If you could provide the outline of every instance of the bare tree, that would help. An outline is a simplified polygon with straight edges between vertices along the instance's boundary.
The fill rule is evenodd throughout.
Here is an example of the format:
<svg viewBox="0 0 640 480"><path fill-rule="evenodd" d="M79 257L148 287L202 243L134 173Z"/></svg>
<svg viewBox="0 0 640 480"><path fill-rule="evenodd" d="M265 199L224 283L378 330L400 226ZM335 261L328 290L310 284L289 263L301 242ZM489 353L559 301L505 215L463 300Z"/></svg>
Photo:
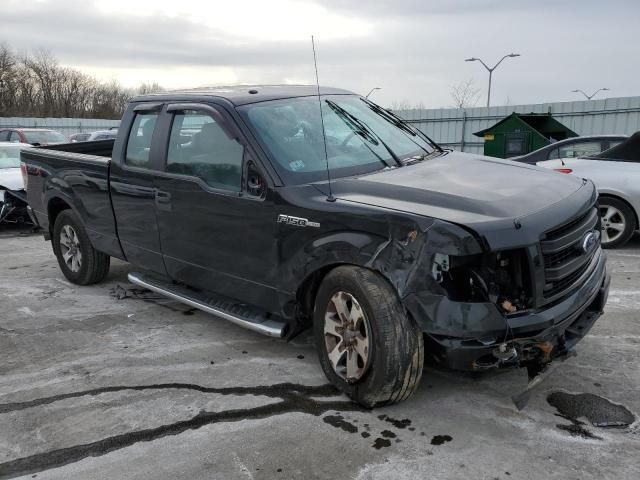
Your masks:
<svg viewBox="0 0 640 480"><path fill-rule="evenodd" d="M32 53L16 54L8 44L0 44L0 116L40 116L117 119L121 117L129 99L134 95L162 91L162 87L157 83L142 84L138 89L126 89L115 81L104 83L78 70L60 66L54 55L49 51L42 49Z"/></svg>
<svg viewBox="0 0 640 480"><path fill-rule="evenodd" d="M136 94L142 95L161 92L166 90L156 82L151 83L142 83L136 90Z"/></svg>
<svg viewBox="0 0 640 480"><path fill-rule="evenodd" d="M450 91L450 95L454 102L454 106L457 108L466 108L475 106L479 99L480 89L475 87L473 78L466 81L462 81L459 83L451 86Z"/></svg>
<svg viewBox="0 0 640 480"><path fill-rule="evenodd" d="M394 101L391 105L391 109L394 111L399 111L408 110L412 108L410 102L406 99L404 99L400 101Z"/></svg>

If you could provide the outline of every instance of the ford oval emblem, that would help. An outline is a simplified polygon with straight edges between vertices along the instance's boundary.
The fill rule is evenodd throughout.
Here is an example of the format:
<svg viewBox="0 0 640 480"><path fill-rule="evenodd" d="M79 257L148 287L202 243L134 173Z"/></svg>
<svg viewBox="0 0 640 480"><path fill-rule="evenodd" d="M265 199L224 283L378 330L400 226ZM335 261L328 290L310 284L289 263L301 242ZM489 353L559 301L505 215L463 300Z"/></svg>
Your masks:
<svg viewBox="0 0 640 480"><path fill-rule="evenodd" d="M592 251L597 245L599 241L600 236L599 232L594 231L590 231L585 234L582 240L582 249L584 253L588 253Z"/></svg>

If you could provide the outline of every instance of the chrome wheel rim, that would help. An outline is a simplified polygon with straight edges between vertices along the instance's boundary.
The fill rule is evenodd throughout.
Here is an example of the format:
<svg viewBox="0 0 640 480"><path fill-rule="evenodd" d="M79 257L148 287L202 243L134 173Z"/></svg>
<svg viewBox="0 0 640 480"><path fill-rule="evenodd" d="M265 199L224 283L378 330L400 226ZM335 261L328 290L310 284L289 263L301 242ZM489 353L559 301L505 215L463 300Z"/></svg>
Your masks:
<svg viewBox="0 0 640 480"><path fill-rule="evenodd" d="M60 242L61 252L63 260L69 269L73 272L77 272L80 270L82 263L82 254L80 248L80 244L78 236L75 230L70 225L64 225L60 233Z"/></svg>
<svg viewBox="0 0 640 480"><path fill-rule="evenodd" d="M600 206L601 226L601 235L602 243L605 244L613 242L621 236L625 230L626 226L626 220L622 212L618 209L610 205Z"/></svg>
<svg viewBox="0 0 640 480"><path fill-rule="evenodd" d="M333 295L328 303L324 318L324 335L325 345L329 361L335 373L343 379L349 382L357 381L365 374L369 362L371 347L370 326L364 311L354 296L346 292L340 291Z"/></svg>

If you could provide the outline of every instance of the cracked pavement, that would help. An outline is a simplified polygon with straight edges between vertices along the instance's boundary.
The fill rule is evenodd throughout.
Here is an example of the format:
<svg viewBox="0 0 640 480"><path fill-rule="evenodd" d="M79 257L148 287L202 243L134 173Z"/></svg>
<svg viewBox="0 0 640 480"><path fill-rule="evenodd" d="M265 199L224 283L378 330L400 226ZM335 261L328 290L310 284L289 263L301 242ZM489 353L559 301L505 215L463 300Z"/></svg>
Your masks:
<svg viewBox="0 0 640 480"><path fill-rule="evenodd" d="M417 394L400 405L365 412L326 385L310 336L304 334L290 343L261 336L184 305L136 290L125 280L131 266L115 260L105 284L80 288L64 280L49 245L38 235L19 235L17 230L3 229L0 236L0 478L79 479L124 478L233 479L237 478L478 479L597 478L640 479L638 415L640 411L640 370L638 366L640 343L640 238L636 238L623 250L609 251L609 267L613 275L607 311L577 348L577 355L563 363L533 392L528 406L518 413L509 397L526 386L525 370L470 375L427 366ZM561 417L545 398L554 391L595 394L625 407L637 417L635 423L625 428L597 428L584 418L577 420L593 437L582 435L570 428L572 420Z"/></svg>

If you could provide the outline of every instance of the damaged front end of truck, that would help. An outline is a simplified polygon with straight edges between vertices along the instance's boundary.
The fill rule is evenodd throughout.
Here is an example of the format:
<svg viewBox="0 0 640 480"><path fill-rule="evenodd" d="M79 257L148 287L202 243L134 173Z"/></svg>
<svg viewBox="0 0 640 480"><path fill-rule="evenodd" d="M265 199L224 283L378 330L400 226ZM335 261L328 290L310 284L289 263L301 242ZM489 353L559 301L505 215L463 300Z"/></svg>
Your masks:
<svg viewBox="0 0 640 480"><path fill-rule="evenodd" d="M395 285L407 310L428 338L427 355L450 368L469 371L481 371L498 368L526 367L532 380L554 360L566 357L589 330L602 312L607 299L609 280L605 265L606 255L599 245L599 220L594 196L588 196L572 217L550 228L554 220L541 212L527 218L512 220L506 228L488 227L486 236L468 227L437 220L427 226L404 233L394 233L395 240L391 240L378 250L370 265L381 272Z"/></svg>

